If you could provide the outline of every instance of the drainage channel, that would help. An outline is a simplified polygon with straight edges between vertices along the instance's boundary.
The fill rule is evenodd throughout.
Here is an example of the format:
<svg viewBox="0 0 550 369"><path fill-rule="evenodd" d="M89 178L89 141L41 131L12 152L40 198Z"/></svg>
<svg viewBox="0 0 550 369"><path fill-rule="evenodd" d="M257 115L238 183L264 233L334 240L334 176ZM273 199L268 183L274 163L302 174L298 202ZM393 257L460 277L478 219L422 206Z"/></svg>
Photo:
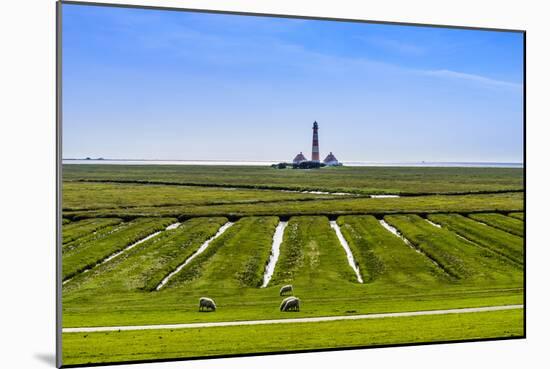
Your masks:
<svg viewBox="0 0 550 369"><path fill-rule="evenodd" d="M470 243L475 245L476 244L472 241L464 237L458 233L456 232L451 232L459 238ZM436 227L441 229L442 227L442 225L435 223L426 218L424 219L430 224Z"/></svg>
<svg viewBox="0 0 550 369"><path fill-rule="evenodd" d="M150 239L158 235L163 231L158 231L140 240L120 251L111 255L98 264L96 265L100 265L111 260L116 257L129 250L144 242L148 241ZM173 224L168 226L165 230L169 230L174 229L178 227L180 223L175 223Z"/></svg>
<svg viewBox="0 0 550 369"><path fill-rule="evenodd" d="M358 267L356 263L349 245L341 232L340 228L336 221L330 221L330 225L334 230L340 242L346 253L349 264L356 274L357 280L360 283L364 283L362 278Z"/></svg>
<svg viewBox="0 0 550 369"><path fill-rule="evenodd" d="M433 226L438 227L436 228L441 228L443 227L439 224L433 222L427 218L425 218L426 221Z"/></svg>
<svg viewBox="0 0 550 369"><path fill-rule="evenodd" d="M463 240L475 245L475 243L462 236L456 232L451 232L459 238ZM435 223L426 218L425 219L426 221L433 226L434 226L441 229L442 227L442 225Z"/></svg>
<svg viewBox="0 0 550 369"><path fill-rule="evenodd" d="M478 246L477 244L470 240L464 237L458 233L453 231L452 232L453 234L462 240L463 240L471 244ZM442 225L435 223L426 218L424 219L430 224L436 227L441 229L442 227Z"/></svg>
<svg viewBox="0 0 550 369"><path fill-rule="evenodd" d="M359 194L347 192L329 192L325 191L309 190L286 190L282 189L284 190L279 190L277 191L284 192L294 193L313 194L326 195L347 196L359 196Z"/></svg>
<svg viewBox="0 0 550 369"><path fill-rule="evenodd" d="M442 270L445 274L450 275L454 278L454 275L450 274L446 269L435 260L426 254L420 249L413 244L406 238L404 236L401 232L394 227L387 223L385 220L382 219L379 221L382 226L393 234L402 239L405 243L407 245L414 250L425 257L433 263L437 267Z"/></svg>
<svg viewBox="0 0 550 369"><path fill-rule="evenodd" d="M208 246L209 246L211 242L223 234L228 228L235 223L228 222L219 228L216 234L203 243L195 253L194 253L181 264L173 271L170 273L156 286L155 291L159 290L176 274L180 271L196 257L205 251Z"/></svg>
<svg viewBox="0 0 550 369"><path fill-rule="evenodd" d="M482 245L481 245L475 241L467 238L463 236L457 232L453 230L448 230L450 231L457 237L462 240L475 247L481 248L485 250L488 250L495 253L504 258L513 264L521 267L522 265L521 263L507 255L503 253L486 247ZM438 224L431 222L434 226L441 228L442 226ZM484 225L490 227L490 226L484 223L480 222L479 223Z"/></svg>
<svg viewBox="0 0 550 369"><path fill-rule="evenodd" d="M407 245L413 249L417 252L423 255L422 251L421 251L417 248L406 238L394 227L388 224L385 220L382 219L379 221L382 226L393 234L402 239L405 243Z"/></svg>
<svg viewBox="0 0 550 369"><path fill-rule="evenodd" d="M476 243L475 242L470 240L465 237L454 231L452 231L453 234L462 240L479 247L483 247L481 246L480 246ZM442 227L442 225L435 223L426 218L424 219L430 224L436 227L441 229Z"/></svg>
<svg viewBox="0 0 550 369"><path fill-rule="evenodd" d="M488 224L483 222L476 219L468 218L469 219L473 220L479 224L481 224L481 225L489 227L489 225Z"/></svg>
<svg viewBox="0 0 550 369"><path fill-rule="evenodd" d="M146 242L150 239L155 237L163 231L157 231L134 243L119 251L112 254L96 264L83 270L80 274L83 274L88 272L92 269L97 267L109 261L126 252L142 243ZM180 223L175 223L167 226L165 230L170 230L175 229L179 227ZM64 281L63 281L62 285L64 285L73 279L76 275Z"/></svg>
<svg viewBox="0 0 550 369"><path fill-rule="evenodd" d="M266 288L273 275L275 267L279 257L280 253L280 246L283 240L284 231L288 223L287 221L280 221L276 228L275 232L273 236L272 248L269 260L265 270L263 278L263 282L260 288Z"/></svg>
<svg viewBox="0 0 550 369"><path fill-rule="evenodd" d="M82 244L81 240L83 239L79 238L78 239L71 241L64 245L62 245L63 251L63 252L67 252L76 248L77 247ZM118 231L119 230L124 228L129 224L125 222L123 222L117 225L112 229L102 235L101 238L103 238ZM95 231L91 234L93 235L97 235L103 228ZM84 242L88 242L90 241L86 241ZM96 239L93 240L97 240L97 237ZM82 237L83 238L87 236Z"/></svg>

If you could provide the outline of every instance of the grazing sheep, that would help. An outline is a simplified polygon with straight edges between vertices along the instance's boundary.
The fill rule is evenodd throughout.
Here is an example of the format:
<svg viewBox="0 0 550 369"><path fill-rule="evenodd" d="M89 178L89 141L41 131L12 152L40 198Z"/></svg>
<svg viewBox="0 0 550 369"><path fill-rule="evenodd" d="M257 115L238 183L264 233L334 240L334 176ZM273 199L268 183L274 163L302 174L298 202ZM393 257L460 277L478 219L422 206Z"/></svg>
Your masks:
<svg viewBox="0 0 550 369"><path fill-rule="evenodd" d="M280 305L280 311L283 311L285 304L290 300L296 298L293 296L289 296L282 300L281 304Z"/></svg>
<svg viewBox="0 0 550 369"><path fill-rule="evenodd" d="M300 311L300 299L298 298L294 298L296 299L291 300L286 304L285 309L288 310Z"/></svg>
<svg viewBox="0 0 550 369"><path fill-rule="evenodd" d="M300 311L300 299L298 298L293 298L286 302L286 303L283 308L283 311Z"/></svg>
<svg viewBox="0 0 550 369"><path fill-rule="evenodd" d="M282 303L280 309L282 311L300 311L300 299L296 297L290 297L282 301Z"/></svg>
<svg viewBox="0 0 550 369"><path fill-rule="evenodd" d="M291 285L285 285L281 287L280 292L280 296L282 296L287 293L292 293L293 291L293 286Z"/></svg>
<svg viewBox="0 0 550 369"><path fill-rule="evenodd" d="M201 297L199 300L199 311L208 310L214 311L216 310L216 306L214 300L207 297Z"/></svg>

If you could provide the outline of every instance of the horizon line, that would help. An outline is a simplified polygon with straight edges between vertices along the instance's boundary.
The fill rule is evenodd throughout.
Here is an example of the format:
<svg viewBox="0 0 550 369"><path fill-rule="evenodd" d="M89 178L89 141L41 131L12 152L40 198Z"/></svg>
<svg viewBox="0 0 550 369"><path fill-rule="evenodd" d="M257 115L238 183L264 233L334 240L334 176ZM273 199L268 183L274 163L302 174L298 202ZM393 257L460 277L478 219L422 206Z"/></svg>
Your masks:
<svg viewBox="0 0 550 369"><path fill-rule="evenodd" d="M241 159L154 159L132 158L107 158L99 157L95 158L91 157L85 157L83 158L62 158L62 161L122 161L166 161L189 162L246 162L269 163L273 163L292 162L292 160L263 160ZM357 160L344 160L340 162L352 163L393 164L405 163L416 164L435 164L439 163L446 164L510 164L523 165L525 161L467 161L463 160L455 161L432 161L428 160L396 161L379 161Z"/></svg>

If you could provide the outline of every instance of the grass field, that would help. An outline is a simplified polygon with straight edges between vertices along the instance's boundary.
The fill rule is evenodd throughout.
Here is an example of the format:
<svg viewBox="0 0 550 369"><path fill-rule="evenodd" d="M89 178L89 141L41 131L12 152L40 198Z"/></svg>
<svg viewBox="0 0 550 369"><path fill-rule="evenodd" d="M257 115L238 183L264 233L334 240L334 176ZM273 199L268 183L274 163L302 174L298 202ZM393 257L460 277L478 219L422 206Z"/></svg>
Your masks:
<svg viewBox="0 0 550 369"><path fill-rule="evenodd" d="M522 238L467 218L457 214L452 214L446 215L439 214L435 215L429 215L428 218L435 222L440 224L454 231L463 237L512 260L519 263L523 263L523 240Z"/></svg>
<svg viewBox="0 0 550 369"><path fill-rule="evenodd" d="M63 189L66 200L63 204L63 211L82 211L108 209L183 206L239 204L285 201L312 200L336 198L341 196L291 192L256 190L250 189L220 188L200 186L183 186L149 185L114 183L101 183L69 182L64 184Z"/></svg>
<svg viewBox="0 0 550 369"><path fill-rule="evenodd" d="M430 260L407 245L402 240L388 232L373 215L363 216L346 216L338 218L343 233L350 245L362 272L365 282L370 283L383 284L389 288L393 286L406 288L419 287L429 288L441 283L450 282L454 280L445 271L433 264Z"/></svg>
<svg viewBox="0 0 550 369"><path fill-rule="evenodd" d="M522 212L511 212L513 213L509 213L508 216L512 217L517 219L524 220L524 213Z"/></svg>
<svg viewBox="0 0 550 369"><path fill-rule="evenodd" d="M522 169L454 168L327 168L315 171L280 170L258 167L65 165L64 169L63 216L63 320L63 327L87 327L214 322L352 315L523 304L523 173ZM523 310L315 323L94 333L63 333L63 364L71 364L202 356L482 338L523 336ZM259 288L270 256L274 231L281 220L288 220L273 276L267 288ZM300 312L279 312L279 287L290 282L302 303ZM359 283L329 220L336 220L365 282ZM202 295L216 299L217 312L198 313L198 300ZM406 194L398 198L370 198L366 195L379 193ZM381 219L396 229L410 244L381 225ZM290 192L304 190L331 192L333 194Z"/></svg>
<svg viewBox="0 0 550 369"><path fill-rule="evenodd" d="M232 217L255 216L269 216L274 215L287 218L291 216L304 215L329 215L334 216L348 214L426 213L453 212L471 213L476 212L507 212L523 210L523 195L519 193L499 193L498 194L466 195L445 196L441 195L393 198L342 198L311 201L279 201L214 205L183 205L118 208L82 211L65 211L64 216L76 220L81 219L103 217L117 217L127 219L138 217L177 217L186 219L191 217L206 216L221 216Z"/></svg>
<svg viewBox="0 0 550 369"><path fill-rule="evenodd" d="M64 335L64 348L67 353L64 357L64 364L99 363L107 361L126 361L227 355L227 341L238 342L237 353L279 352L299 350L410 343L488 338L517 337L523 336L523 311L519 311L491 312L447 316L425 317L390 318L373 321L355 321L312 323L279 326L275 325L244 327L232 327L180 330L156 330L140 332L72 333ZM133 345L125 345L129 341Z"/></svg>
<svg viewBox="0 0 550 369"><path fill-rule="evenodd" d="M271 239L278 221L277 217L250 217L241 219L224 234L213 242L206 251L192 261L185 270L178 274L168 283L167 287L190 284L189 289L195 289L208 288L213 285L218 290L231 289L237 289L245 287L259 287L262 281L265 263L269 256L271 245Z"/></svg>
<svg viewBox="0 0 550 369"><path fill-rule="evenodd" d="M404 167L341 167L325 168L319 171L311 170L275 170L267 166L215 166L183 165L156 165L152 166L142 165L64 165L63 175L65 181L85 180L114 181L171 184L188 184L248 188L289 189L300 190L319 190L341 192L354 192L363 194L446 193L493 192L498 191L523 190L523 170L514 168L426 168Z"/></svg>
<svg viewBox="0 0 550 369"><path fill-rule="evenodd" d="M107 292L113 294L137 290L152 291L166 275L189 257L205 240L214 235L218 228L226 222L226 218L196 218L181 224L178 228L162 232L158 237L152 238L117 258L111 262L107 263L88 273L80 275L65 289L69 292L75 289Z"/></svg>
<svg viewBox="0 0 550 369"><path fill-rule="evenodd" d="M128 226L113 232L107 236L94 242L89 242L79 247L69 250L63 254L63 280L69 278L80 272L97 264L111 255L150 235L163 229L176 220L172 218L140 218L131 222Z"/></svg>
<svg viewBox="0 0 550 369"><path fill-rule="evenodd" d="M121 220L116 218L112 219L107 218L103 219L95 219L91 219L83 220L79 222L75 222L68 224L63 227L63 239L62 241L64 245L73 243L79 239L90 234L96 234L96 232L102 229L119 224Z"/></svg>
<svg viewBox="0 0 550 369"><path fill-rule="evenodd" d="M508 232L521 237L524 233L524 221L513 217L500 214L472 214L468 216L473 219L483 223L499 229L503 231Z"/></svg>

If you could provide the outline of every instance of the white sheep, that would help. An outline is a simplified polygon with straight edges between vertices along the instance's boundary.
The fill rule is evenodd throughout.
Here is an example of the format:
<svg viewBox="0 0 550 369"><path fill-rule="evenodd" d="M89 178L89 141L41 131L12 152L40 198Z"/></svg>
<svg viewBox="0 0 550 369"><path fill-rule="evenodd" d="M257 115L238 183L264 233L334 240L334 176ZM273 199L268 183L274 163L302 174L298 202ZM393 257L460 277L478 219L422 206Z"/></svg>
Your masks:
<svg viewBox="0 0 550 369"><path fill-rule="evenodd" d="M216 310L216 305L213 299L206 297L201 297L199 300L199 311L203 311L204 309L214 311Z"/></svg>
<svg viewBox="0 0 550 369"><path fill-rule="evenodd" d="M280 296L282 296L287 293L292 293L293 291L293 286L291 285L285 285L281 287L280 292Z"/></svg>
<svg viewBox="0 0 550 369"><path fill-rule="evenodd" d="M296 298L293 296L289 296L282 300L281 304L280 305L280 310L283 311L283 309L286 303L290 300Z"/></svg>
<svg viewBox="0 0 550 369"><path fill-rule="evenodd" d="M282 311L300 311L300 299L296 297L292 296L284 299L281 304L280 309Z"/></svg>

